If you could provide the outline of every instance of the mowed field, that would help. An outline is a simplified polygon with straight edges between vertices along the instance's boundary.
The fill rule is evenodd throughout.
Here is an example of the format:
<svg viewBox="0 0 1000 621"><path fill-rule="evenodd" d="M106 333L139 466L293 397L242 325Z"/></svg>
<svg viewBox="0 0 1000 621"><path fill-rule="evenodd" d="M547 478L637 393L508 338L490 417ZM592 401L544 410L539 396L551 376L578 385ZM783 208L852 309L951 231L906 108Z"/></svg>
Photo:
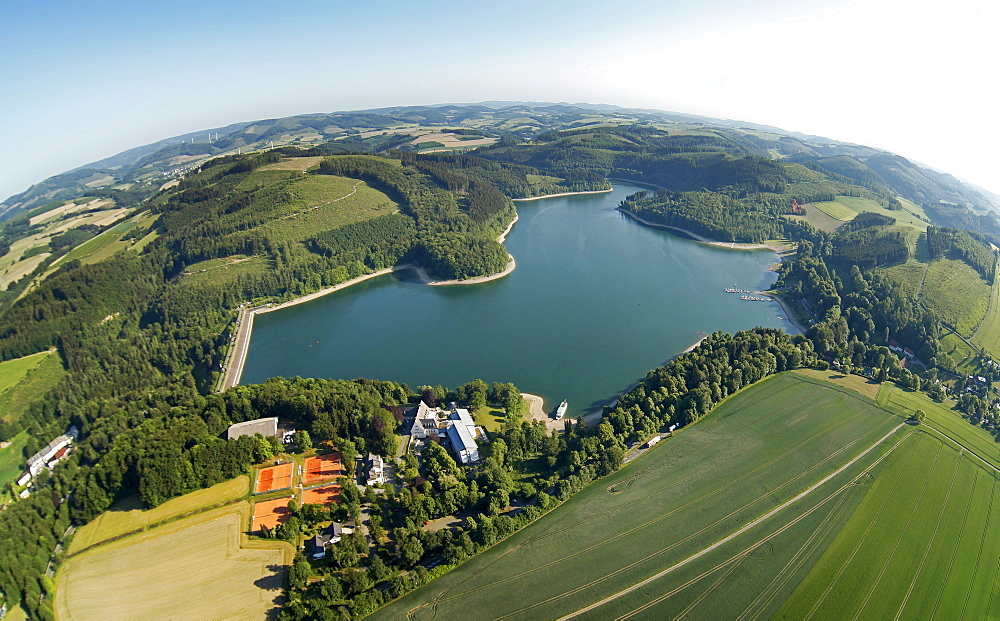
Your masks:
<svg viewBox="0 0 1000 621"><path fill-rule="evenodd" d="M1000 286L995 282L992 288L990 306L987 315L975 333L971 338L972 342L988 353L996 360L1000 360Z"/></svg>
<svg viewBox="0 0 1000 621"><path fill-rule="evenodd" d="M960 449L925 432L910 434L893 454L850 520L778 614L776 618L797 619L858 618L871 619L983 619L1000 617L1000 565L1000 484L993 469L971 461Z"/></svg>
<svg viewBox="0 0 1000 621"><path fill-rule="evenodd" d="M57 574L55 601L56 616L63 621L94 619L262 619L277 607L285 570L294 555L293 546L284 542L246 542L243 532L249 519L250 504L242 502L236 505L213 510L90 550L67 560Z"/></svg>
<svg viewBox="0 0 1000 621"><path fill-rule="evenodd" d="M800 374L785 373L760 383L731 398L706 419L676 435L615 474L591 486L531 526L423 588L379 611L377 618L549 619L575 615L584 618L731 618L774 615L851 516L894 447L913 430L902 419L878 407L874 401L843 387Z"/></svg>
<svg viewBox="0 0 1000 621"><path fill-rule="evenodd" d="M15 359L0 362L0 394L11 388L16 384L30 371L38 366L44 359L56 350L45 351Z"/></svg>

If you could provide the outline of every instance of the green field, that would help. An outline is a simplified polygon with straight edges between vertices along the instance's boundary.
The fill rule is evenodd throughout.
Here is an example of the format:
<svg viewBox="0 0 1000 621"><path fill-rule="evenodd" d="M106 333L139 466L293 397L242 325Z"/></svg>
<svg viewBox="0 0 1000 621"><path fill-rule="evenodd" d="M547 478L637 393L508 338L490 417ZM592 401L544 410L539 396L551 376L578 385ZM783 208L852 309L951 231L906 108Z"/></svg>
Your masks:
<svg viewBox="0 0 1000 621"><path fill-rule="evenodd" d="M536 619L578 614L592 619L638 616L649 618L736 618L743 613L772 616L864 498L871 472L877 472L881 458L913 429L872 401L848 389L798 374L785 373L755 385L728 400L711 415L609 477L585 489L545 517L425 587L379 611L377 618L448 618ZM774 516L758 520L777 508Z"/></svg>
<svg viewBox="0 0 1000 621"><path fill-rule="evenodd" d="M27 373L35 368L48 356L54 352L54 349L19 358L0 362L0 393L5 392L19 382Z"/></svg>
<svg viewBox="0 0 1000 621"><path fill-rule="evenodd" d="M24 470L23 466L26 460L23 456L23 450L29 438L27 431L22 431L10 439L10 445L0 450L0 486L4 486L9 482L14 481L20 477Z"/></svg>
<svg viewBox="0 0 1000 621"><path fill-rule="evenodd" d="M805 618L928 619L978 619L995 618L1000 612L1000 593L995 586L1000 574L997 559L1000 554L1000 502L995 499L1000 486L995 471L977 464L951 445L925 432L909 434L892 454L857 510L804 580L781 609L776 618L799 619Z"/></svg>
<svg viewBox="0 0 1000 621"><path fill-rule="evenodd" d="M27 369L17 383L0 394L0 416L9 422L17 421L27 410L29 406L52 390L67 373L63 366L61 357L57 354L48 355L44 352L33 356L40 356L40 361L32 368Z"/></svg>
<svg viewBox="0 0 1000 621"><path fill-rule="evenodd" d="M958 372L963 375L980 374L982 365L979 361L979 354L963 340L952 332L943 330L943 335L939 342L941 345L941 351L946 354L956 363Z"/></svg>
<svg viewBox="0 0 1000 621"><path fill-rule="evenodd" d="M825 232L832 232L846 223L828 215L821 210L810 205L805 207L805 215L787 215L783 217L793 220L802 220L807 222L814 227Z"/></svg>
<svg viewBox="0 0 1000 621"><path fill-rule="evenodd" d="M991 293L991 286L981 278L979 274L965 263L949 259L937 259L930 264L922 290L922 301L944 321L956 327L959 332L966 336L971 336L976 331L987 315Z"/></svg>
<svg viewBox="0 0 1000 621"><path fill-rule="evenodd" d="M988 353L996 360L1000 360L1000 285L995 281L991 291L991 302L987 315L975 333L971 338L972 342Z"/></svg>
<svg viewBox="0 0 1000 621"><path fill-rule="evenodd" d="M815 207L830 217L841 222L846 222L852 220L859 212L849 207L838 200L832 201L822 201L811 203L806 206L807 211L811 207Z"/></svg>
<svg viewBox="0 0 1000 621"><path fill-rule="evenodd" d="M908 416L918 409L923 410L926 415L925 424L938 431L964 446L995 467L1000 468L1000 444L988 431L972 424L959 413L943 403L937 403L923 393L902 389L886 382L878 394L878 401L880 405L898 412L903 416Z"/></svg>

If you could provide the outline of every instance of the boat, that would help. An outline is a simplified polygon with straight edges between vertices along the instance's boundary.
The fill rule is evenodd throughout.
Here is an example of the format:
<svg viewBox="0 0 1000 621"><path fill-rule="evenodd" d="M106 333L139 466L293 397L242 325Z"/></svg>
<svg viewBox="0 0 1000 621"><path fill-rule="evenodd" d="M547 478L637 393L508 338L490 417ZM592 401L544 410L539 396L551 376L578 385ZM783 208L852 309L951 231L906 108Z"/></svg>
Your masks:
<svg viewBox="0 0 1000 621"><path fill-rule="evenodd" d="M555 419L558 420L562 418L565 414L568 408L568 404L566 400L563 400L556 410L555 415Z"/></svg>

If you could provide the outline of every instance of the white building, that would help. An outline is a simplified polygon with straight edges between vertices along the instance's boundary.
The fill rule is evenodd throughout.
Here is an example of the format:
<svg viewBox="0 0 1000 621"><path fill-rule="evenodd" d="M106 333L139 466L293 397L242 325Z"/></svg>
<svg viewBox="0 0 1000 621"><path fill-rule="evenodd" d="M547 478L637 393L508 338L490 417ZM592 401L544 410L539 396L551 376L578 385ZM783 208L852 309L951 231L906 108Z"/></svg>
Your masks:
<svg viewBox="0 0 1000 621"><path fill-rule="evenodd" d="M374 454L369 454L368 459L370 465L367 483L368 486L382 485L386 482L384 461L381 456Z"/></svg>
<svg viewBox="0 0 1000 621"><path fill-rule="evenodd" d="M72 425L67 432L53 440L44 448L27 460L28 472L32 478L37 477L45 467L52 468L66 455L69 447L78 435L78 430Z"/></svg>
<svg viewBox="0 0 1000 621"><path fill-rule="evenodd" d="M278 435L278 421L277 417L264 418L247 421L235 424L229 427L227 431L227 439L231 440L244 436L252 436L259 433L264 437L274 437Z"/></svg>
<svg viewBox="0 0 1000 621"><path fill-rule="evenodd" d="M423 439L429 437L440 437L440 432L437 414L441 411L438 409L432 409L425 403L421 401L418 407L416 416L411 431L411 437L418 439Z"/></svg>

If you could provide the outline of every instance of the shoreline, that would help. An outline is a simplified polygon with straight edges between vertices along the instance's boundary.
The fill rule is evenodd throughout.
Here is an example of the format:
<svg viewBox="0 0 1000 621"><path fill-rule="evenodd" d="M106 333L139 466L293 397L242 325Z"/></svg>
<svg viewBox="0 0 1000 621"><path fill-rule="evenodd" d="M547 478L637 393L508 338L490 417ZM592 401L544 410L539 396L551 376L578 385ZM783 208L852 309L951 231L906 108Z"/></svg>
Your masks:
<svg viewBox="0 0 1000 621"><path fill-rule="evenodd" d="M781 257L789 249L769 244L757 243L723 242L711 239L679 227L653 222L645 219L621 207L617 207L618 211L627 215L637 221L650 227L669 229L679 231L691 237L694 241L721 248L737 250L761 250L765 249L773 251Z"/></svg>
<svg viewBox="0 0 1000 621"><path fill-rule="evenodd" d="M368 274L362 275L306 295L278 304L270 304L249 308L241 308L237 316L235 333L232 339L234 343L224 358L222 375L216 385L216 392L222 392L238 384L241 379L249 349L249 343L252 335L254 319L257 315L284 309L311 301L370 279L400 271L411 270L422 284L433 286L472 285L487 282L505 277L514 271L516 264L513 256L508 253L508 265L499 273L462 280L433 281L422 267L411 264L404 264L382 269ZM497 241L502 244L520 217L516 214L504 231L498 236Z"/></svg>
<svg viewBox="0 0 1000 621"><path fill-rule="evenodd" d="M568 192L524 198L512 198L511 201L530 201L558 197L577 195L595 194L602 193L608 193L613 191L613 188L605 190L588 191Z"/></svg>
<svg viewBox="0 0 1000 621"><path fill-rule="evenodd" d="M680 355L692 352L695 349L704 341L711 335L706 334L700 338L691 345L682 351Z"/></svg>
<svg viewBox="0 0 1000 621"><path fill-rule="evenodd" d="M770 292L756 292L756 293L770 298L778 303L781 307L787 321L801 333L805 334L808 329L800 324L792 313L791 310L785 301L781 297L774 293Z"/></svg>

